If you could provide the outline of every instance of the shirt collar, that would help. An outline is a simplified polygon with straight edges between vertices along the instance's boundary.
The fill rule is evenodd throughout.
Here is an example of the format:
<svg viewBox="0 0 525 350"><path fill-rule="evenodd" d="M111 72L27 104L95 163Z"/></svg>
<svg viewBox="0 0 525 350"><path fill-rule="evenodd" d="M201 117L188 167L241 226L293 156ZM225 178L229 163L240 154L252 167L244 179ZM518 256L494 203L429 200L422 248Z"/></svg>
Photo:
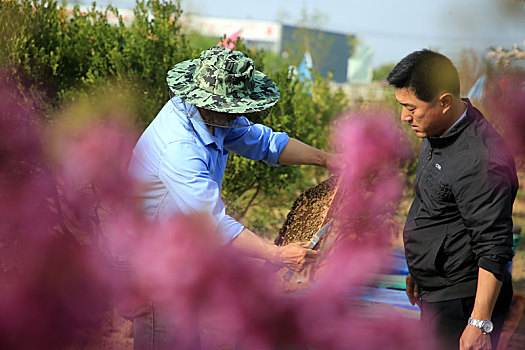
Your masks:
<svg viewBox="0 0 525 350"><path fill-rule="evenodd" d="M189 115L189 119L196 133L200 137L204 144L208 145L214 143L215 143L215 139L211 133L207 126L204 122L198 110L195 106L191 105L192 110Z"/></svg>
<svg viewBox="0 0 525 350"><path fill-rule="evenodd" d="M182 106L182 110L192 125L195 132L201 140L205 145L209 145L215 143L221 149L223 145L223 139L217 136L217 129L216 132L216 136L212 135L206 124L205 124L199 111L196 106L186 102L179 98L180 97L174 96L175 102Z"/></svg>

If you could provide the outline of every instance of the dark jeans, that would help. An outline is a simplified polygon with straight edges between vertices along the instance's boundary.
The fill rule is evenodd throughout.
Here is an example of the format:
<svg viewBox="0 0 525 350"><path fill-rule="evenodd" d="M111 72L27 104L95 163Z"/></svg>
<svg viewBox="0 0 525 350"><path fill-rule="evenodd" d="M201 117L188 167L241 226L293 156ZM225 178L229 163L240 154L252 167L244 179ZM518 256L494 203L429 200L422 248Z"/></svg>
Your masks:
<svg viewBox="0 0 525 350"><path fill-rule="evenodd" d="M433 333L436 337L428 337L433 339L430 348L435 349L458 349L460 338L466 326L474 306L475 297L469 297L467 298L456 299L439 302L421 302L421 321L426 330ZM511 280L503 284L494 308L491 320L494 324L494 328L490 335L492 345L492 349L496 349L503 326L506 317L510 308L513 294L513 290Z"/></svg>

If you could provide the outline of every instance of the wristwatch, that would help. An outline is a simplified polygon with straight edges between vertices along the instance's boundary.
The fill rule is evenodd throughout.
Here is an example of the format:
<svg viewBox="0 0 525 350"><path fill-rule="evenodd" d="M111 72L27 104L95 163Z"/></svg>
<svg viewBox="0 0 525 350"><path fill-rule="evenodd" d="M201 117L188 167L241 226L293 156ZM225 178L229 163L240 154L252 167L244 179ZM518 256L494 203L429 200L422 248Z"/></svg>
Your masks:
<svg viewBox="0 0 525 350"><path fill-rule="evenodd" d="M494 328L493 323L489 320L479 320L469 317L468 322L468 324L481 329L483 330L484 334L490 334Z"/></svg>

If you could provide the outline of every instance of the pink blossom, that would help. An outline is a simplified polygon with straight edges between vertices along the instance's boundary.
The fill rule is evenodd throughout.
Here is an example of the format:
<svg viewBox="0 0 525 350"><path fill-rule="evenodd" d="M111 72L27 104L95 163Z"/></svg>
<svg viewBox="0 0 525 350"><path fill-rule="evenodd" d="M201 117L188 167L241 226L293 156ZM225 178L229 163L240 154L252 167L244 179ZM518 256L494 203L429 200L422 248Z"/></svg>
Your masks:
<svg viewBox="0 0 525 350"><path fill-rule="evenodd" d="M191 348L196 323L200 317L204 348L215 348L225 343L236 343L240 349L312 348L327 349L354 348L358 349L422 347L423 341L415 321L404 319L390 311L368 309L366 315L356 299L359 287L367 282L371 274L387 263L388 227L384 219L392 213L400 194L397 163L407 155L400 136L390 118L377 113L341 119L336 139L347 162L341 189L350 195L342 205L343 220L350 230L340 232L340 241L318 283L302 293L283 294L271 269L248 262L248 258L228 245L221 245L211 222L204 213L189 217L177 216L165 223L154 223L144 220L130 194L135 186L126 174L126 163L136 136L117 118L104 122L94 120L73 133L61 128L49 127L44 135L34 109L23 105L10 87L4 84L0 88L5 103L0 118L10 129L3 128L0 146L1 168L0 224L2 228L0 262L9 269L1 272L0 304L0 348L59 348L79 338L82 331L96 324L112 303L124 307L152 301L159 302L180 326L176 329L179 348ZM111 267L112 258L122 258L127 268L118 272ZM382 315L379 323L373 315Z"/></svg>
<svg viewBox="0 0 525 350"><path fill-rule="evenodd" d="M525 110L525 72L518 71L505 74L495 73L490 77L486 86L486 99L483 101L487 109L487 117L505 137L506 141L513 151L516 156L521 157L525 156L525 115L523 111Z"/></svg>
<svg viewBox="0 0 525 350"><path fill-rule="evenodd" d="M370 114L369 116L348 118L341 122L338 142L348 162L342 185L350 200L343 203L342 213L352 232L340 232L340 240L318 282L310 289L298 294L284 294L276 288L277 284L271 272L247 263L245 258L230 247L220 245L205 217L176 217L165 225L142 228L131 235L127 254L136 271L135 290L141 290L139 294L159 301L169 309L174 319L191 321L198 312L205 321L204 330L209 337L205 343L211 346L233 341L241 349L269 349L291 346L333 349L352 347L365 349L378 347L401 348L412 346L422 346L423 342L416 321L404 319L392 311L379 310L375 312L386 322L377 322L373 317L363 315L357 299L360 287L368 282L372 273L376 272L389 262L387 252L390 235L384 216L393 213L401 192L398 163L407 156L407 149L392 119L385 115ZM187 322L188 328L178 333L180 347L189 346L194 330L191 322Z"/></svg>
<svg viewBox="0 0 525 350"><path fill-rule="evenodd" d="M226 47L232 50L235 50L237 41L240 37L241 30L240 30L236 32L235 32L230 35L223 38L217 45Z"/></svg>
<svg viewBox="0 0 525 350"><path fill-rule="evenodd" d="M46 348L55 348L65 344L80 336L82 330L97 323L107 308L109 299L101 296L108 295L108 288L99 277L108 270L107 261L98 249L80 243L75 234L83 234L89 237L89 232L72 232L70 215L85 211L86 207L66 207L59 198L63 192L44 151L44 142L42 137L43 119L36 106L25 102L16 89L2 80L0 90L4 107L0 113L0 119L3 123L0 151L1 163L0 194L0 285L0 347L21 349Z"/></svg>

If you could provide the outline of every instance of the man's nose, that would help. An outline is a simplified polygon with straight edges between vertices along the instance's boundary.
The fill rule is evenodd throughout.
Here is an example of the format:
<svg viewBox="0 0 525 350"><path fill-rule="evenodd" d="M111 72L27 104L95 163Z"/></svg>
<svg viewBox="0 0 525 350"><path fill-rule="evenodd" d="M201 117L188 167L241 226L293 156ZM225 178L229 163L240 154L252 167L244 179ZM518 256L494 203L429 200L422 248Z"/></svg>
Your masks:
<svg viewBox="0 0 525 350"><path fill-rule="evenodd" d="M412 117L411 113L404 108L403 108L401 112L401 116L400 117L401 121L405 122L409 122L412 118Z"/></svg>

